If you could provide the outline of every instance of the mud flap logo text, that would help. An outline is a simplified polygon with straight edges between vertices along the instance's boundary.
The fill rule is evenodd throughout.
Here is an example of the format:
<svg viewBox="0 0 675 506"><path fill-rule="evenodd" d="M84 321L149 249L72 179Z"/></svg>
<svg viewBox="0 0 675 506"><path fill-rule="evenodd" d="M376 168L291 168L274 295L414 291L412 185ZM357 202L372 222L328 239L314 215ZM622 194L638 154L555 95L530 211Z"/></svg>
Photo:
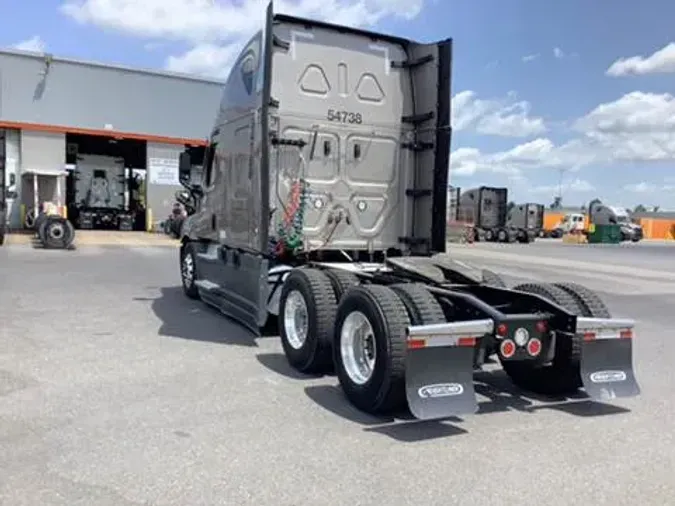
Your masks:
<svg viewBox="0 0 675 506"><path fill-rule="evenodd" d="M590 380L594 383L611 383L625 381L627 377L626 373L622 371L598 371L590 375Z"/></svg>
<svg viewBox="0 0 675 506"><path fill-rule="evenodd" d="M420 398L433 398L453 396L461 395L464 391L462 384L452 383L445 383L441 384L426 385L418 389L418 394Z"/></svg>

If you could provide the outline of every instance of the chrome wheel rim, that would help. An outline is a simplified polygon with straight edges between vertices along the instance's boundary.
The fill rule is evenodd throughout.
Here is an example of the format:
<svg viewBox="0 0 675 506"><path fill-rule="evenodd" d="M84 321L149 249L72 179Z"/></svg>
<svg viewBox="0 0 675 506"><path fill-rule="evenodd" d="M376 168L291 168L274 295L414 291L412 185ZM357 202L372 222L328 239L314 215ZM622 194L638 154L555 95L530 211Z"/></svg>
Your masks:
<svg viewBox="0 0 675 506"><path fill-rule="evenodd" d="M183 281L186 287L192 286L194 279L194 261L191 254L186 254L183 259L182 266L182 273Z"/></svg>
<svg viewBox="0 0 675 506"><path fill-rule="evenodd" d="M298 350L305 344L308 332L308 309L303 295L298 290L292 290L287 296L284 308L284 313L283 317L285 334L288 342L293 349Z"/></svg>
<svg viewBox="0 0 675 506"><path fill-rule="evenodd" d="M342 325L340 333L340 352L345 371L351 381L358 385L362 385L369 381L373 374L376 360L376 351L374 331L367 317L359 311L355 311L348 314Z"/></svg>

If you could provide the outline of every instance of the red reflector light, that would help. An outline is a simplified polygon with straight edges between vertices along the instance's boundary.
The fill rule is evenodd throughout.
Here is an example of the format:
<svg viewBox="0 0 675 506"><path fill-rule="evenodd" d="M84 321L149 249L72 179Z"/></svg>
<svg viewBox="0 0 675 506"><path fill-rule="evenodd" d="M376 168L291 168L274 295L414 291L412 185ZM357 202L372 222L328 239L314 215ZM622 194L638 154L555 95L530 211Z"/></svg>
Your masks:
<svg viewBox="0 0 675 506"><path fill-rule="evenodd" d="M458 346L474 347L476 343L476 338L472 337L462 337L458 339Z"/></svg>
<svg viewBox="0 0 675 506"><path fill-rule="evenodd" d="M540 353L542 348L542 344L540 340L535 338L534 338L529 341L527 345L527 349L528 353L532 356L536 356Z"/></svg>
<svg viewBox="0 0 675 506"><path fill-rule="evenodd" d="M633 337L633 333L632 329L625 329L627 330L622 330L620 333L620 338L625 339L632 339Z"/></svg>
<svg viewBox="0 0 675 506"><path fill-rule="evenodd" d="M588 333L584 333L583 338L584 341L591 341L595 340L596 334L592 332L586 332Z"/></svg>
<svg viewBox="0 0 675 506"><path fill-rule="evenodd" d="M500 336L506 336L508 333L508 328L506 324L502 323L497 326L496 333Z"/></svg>
<svg viewBox="0 0 675 506"><path fill-rule="evenodd" d="M537 332L542 334L546 332L548 330L548 326L546 321L538 321L535 326Z"/></svg>
<svg viewBox="0 0 675 506"><path fill-rule="evenodd" d="M500 346L500 352L503 357L508 358L512 357L515 353L516 347L515 343L512 340L508 339L502 342Z"/></svg>
<svg viewBox="0 0 675 506"><path fill-rule="evenodd" d="M426 341L422 339L417 339L419 340L409 340L408 343L408 349L416 349L425 348L426 346Z"/></svg>

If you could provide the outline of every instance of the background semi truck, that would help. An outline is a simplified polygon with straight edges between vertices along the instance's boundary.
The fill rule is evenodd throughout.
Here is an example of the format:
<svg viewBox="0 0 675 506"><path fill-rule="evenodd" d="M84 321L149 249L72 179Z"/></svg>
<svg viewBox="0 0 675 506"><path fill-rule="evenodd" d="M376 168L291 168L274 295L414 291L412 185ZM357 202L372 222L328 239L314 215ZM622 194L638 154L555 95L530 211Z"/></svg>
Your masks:
<svg viewBox="0 0 675 506"><path fill-rule="evenodd" d="M583 386L590 397L604 400L639 394L632 368L633 320L613 319L599 297L585 287L568 283L522 283L510 289L496 273L455 260L446 251L446 215L449 156L452 40L427 43L274 13L270 2L265 27L246 44L230 72L206 151L202 182L193 182L191 153L187 150L180 155L180 179L196 204L183 224L179 258L183 290L188 297L204 301L257 333L268 323L277 321L284 354L292 367L305 373L335 373L348 400L360 409L374 414L409 408L418 419L438 419L477 411L472 372L494 352L513 382L523 388L549 394L571 393Z"/></svg>
<svg viewBox="0 0 675 506"><path fill-rule="evenodd" d="M510 228L507 223L508 203L508 188L482 186L461 192L458 205L458 215L460 220L473 223L475 234L475 240L484 240L488 242L514 242L518 235L516 231Z"/></svg>
<svg viewBox="0 0 675 506"><path fill-rule="evenodd" d="M516 231L516 236L518 241L528 243L539 237L543 229L545 205L534 203L527 203L514 206L508 210L506 223L509 228Z"/></svg>
<svg viewBox="0 0 675 506"><path fill-rule="evenodd" d="M559 223L555 226L553 230L547 232L550 237L560 237L564 234L576 233L588 235L595 232L598 226L612 226L616 228L619 235L617 240L624 241L638 242L644 238L642 226L632 221L631 214L627 209L619 207L605 205L599 199L595 199L588 206L589 209L588 213L578 212L573 212L565 214Z"/></svg>
<svg viewBox="0 0 675 506"><path fill-rule="evenodd" d="M638 242L643 239L643 231L641 226L631 220L630 212L625 208L605 205L597 199L589 204L589 223L595 225L617 225L619 228L621 240L626 241Z"/></svg>
<svg viewBox="0 0 675 506"><path fill-rule="evenodd" d="M86 229L98 229L102 228L124 230L133 230L135 217L129 208L129 194L127 173L124 158L98 155L83 154L77 156L76 168L71 172L74 180L74 199L72 213L79 228Z"/></svg>

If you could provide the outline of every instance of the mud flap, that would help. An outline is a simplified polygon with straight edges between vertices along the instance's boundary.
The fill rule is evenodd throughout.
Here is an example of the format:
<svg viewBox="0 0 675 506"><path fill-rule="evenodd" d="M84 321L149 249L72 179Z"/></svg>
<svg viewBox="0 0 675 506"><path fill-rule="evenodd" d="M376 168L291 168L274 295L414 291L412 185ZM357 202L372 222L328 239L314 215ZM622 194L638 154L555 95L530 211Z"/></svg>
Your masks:
<svg viewBox="0 0 675 506"><path fill-rule="evenodd" d="M640 394L640 389L634 374L632 354L632 343L634 322L629 320L590 318L577 318L577 331L582 337L581 360L581 374L584 388L589 397L596 400L605 401L623 397L632 397Z"/></svg>
<svg viewBox="0 0 675 506"><path fill-rule="evenodd" d="M493 332L494 325L492 320L476 320L472 321L408 327L408 351L406 357L406 395L411 413L417 418L423 420L441 419L456 416L475 413L478 409L473 382L474 351L479 339Z"/></svg>

